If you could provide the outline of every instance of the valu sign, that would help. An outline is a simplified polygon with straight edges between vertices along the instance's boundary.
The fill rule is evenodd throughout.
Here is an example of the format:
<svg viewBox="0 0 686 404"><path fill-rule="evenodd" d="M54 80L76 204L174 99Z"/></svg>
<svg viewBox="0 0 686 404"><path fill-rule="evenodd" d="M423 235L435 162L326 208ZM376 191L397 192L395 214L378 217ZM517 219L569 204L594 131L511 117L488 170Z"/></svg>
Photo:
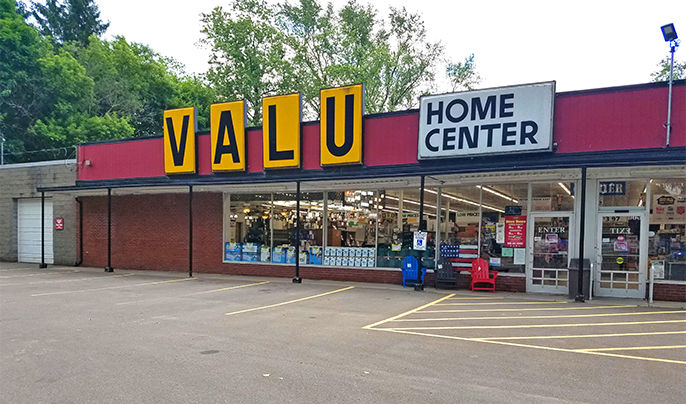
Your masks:
<svg viewBox="0 0 686 404"><path fill-rule="evenodd" d="M321 120L320 165L362 164L364 87L360 84L350 86L321 90ZM297 93L263 98L263 124L262 128L263 162L264 169L295 168L301 167L301 95ZM245 171L247 155L245 100L211 105L210 111L210 157L212 172ZM194 107L164 111L164 162L166 174L195 174L197 169L196 154L196 111Z"/></svg>
<svg viewBox="0 0 686 404"><path fill-rule="evenodd" d="M540 83L449 94L422 96L420 102L418 149L418 159L424 159L473 155L544 151L552 151L552 129L555 86L555 82Z"/></svg>
<svg viewBox="0 0 686 404"><path fill-rule="evenodd" d="M321 166L347 164L362 164L362 122L364 111L364 85L357 85L321 90L321 131L320 162ZM262 98L262 127L263 163L265 169L284 168L298 168L301 164L300 151L301 119L301 98L299 93ZM210 159L213 172L236 171L245 171L247 167L245 100L210 105ZM196 152L196 111L194 107L164 110L164 171L168 174L193 174L197 171Z"/></svg>

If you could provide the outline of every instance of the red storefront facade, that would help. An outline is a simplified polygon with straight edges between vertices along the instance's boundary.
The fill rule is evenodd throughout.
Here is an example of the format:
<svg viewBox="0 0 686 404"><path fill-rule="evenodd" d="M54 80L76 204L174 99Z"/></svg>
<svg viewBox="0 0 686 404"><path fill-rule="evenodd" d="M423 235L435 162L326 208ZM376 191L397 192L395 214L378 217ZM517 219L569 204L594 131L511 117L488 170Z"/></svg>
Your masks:
<svg viewBox="0 0 686 404"><path fill-rule="evenodd" d="M304 245L299 237L296 256L307 253L299 274L304 278L400 283L401 274L396 265L400 252L406 252L403 236L418 226L416 201L421 176L426 179L427 218L435 250L424 258L435 263L441 259L441 245L462 246L463 252L471 249L502 269L495 288L508 291L566 293L569 261L578 256L581 244L579 229L585 227L584 250L593 267L594 294L607 296L644 297L648 292L649 270L652 261L665 261L666 278L654 282L654 299L686 301L686 279L682 279L684 227L682 205L686 197L683 185L686 162L686 81L677 81L673 91L671 140L666 146L667 85L660 83L561 93L555 93L551 152L506 154L418 161L419 110L412 110L364 116L362 165L327 167L320 166L320 122L302 122L300 169L264 170L262 128L246 129L246 172L212 173L209 132L197 133L197 174L173 176L165 175L163 137L139 138L79 145L77 182L71 187L38 189L45 192L71 191L80 201L83 266L108 266L108 222L106 189L111 189L111 267L186 271L191 264L193 271L265 276L294 276L294 264L275 261L279 244L285 256L292 234L293 194L299 181L306 202ZM518 207L528 219L527 246L512 249L501 241L506 208ZM257 260L232 260L228 250L241 243L244 257L257 247ZM585 177L587 193L584 216L578 194ZM189 190L192 185L192 244L189 230ZM326 252L343 248L340 262ZM260 259L260 249L268 251L267 259ZM470 258L455 258L465 266ZM367 247L361 258L352 255Z"/></svg>

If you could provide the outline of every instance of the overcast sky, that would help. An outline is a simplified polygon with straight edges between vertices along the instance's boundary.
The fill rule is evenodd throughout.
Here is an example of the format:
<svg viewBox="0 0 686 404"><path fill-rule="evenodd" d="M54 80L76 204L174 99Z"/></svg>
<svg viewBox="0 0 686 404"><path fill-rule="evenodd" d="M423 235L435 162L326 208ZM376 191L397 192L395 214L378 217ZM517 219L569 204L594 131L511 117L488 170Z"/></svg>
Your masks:
<svg viewBox="0 0 686 404"><path fill-rule="evenodd" d="M477 69L482 78L481 88L553 80L557 80L557 91L565 91L649 82L660 60L669 53L659 27L672 21L679 36L686 39L686 1L634 1L581 0L569 1L500 1L376 0L372 2L382 16L386 16L389 6L402 6L423 16L430 40L439 40L445 45L446 55L458 62L471 53L475 54ZM229 1L207 0L177 1L97 0L103 18L111 23L105 37L123 35L129 40L146 44L163 55L172 57L184 64L189 73L202 73L207 70L208 50L197 47L201 34L200 14L210 12L215 6L228 5ZM676 51L676 60L686 60L686 45ZM333 0L335 8L345 4L346 0Z"/></svg>

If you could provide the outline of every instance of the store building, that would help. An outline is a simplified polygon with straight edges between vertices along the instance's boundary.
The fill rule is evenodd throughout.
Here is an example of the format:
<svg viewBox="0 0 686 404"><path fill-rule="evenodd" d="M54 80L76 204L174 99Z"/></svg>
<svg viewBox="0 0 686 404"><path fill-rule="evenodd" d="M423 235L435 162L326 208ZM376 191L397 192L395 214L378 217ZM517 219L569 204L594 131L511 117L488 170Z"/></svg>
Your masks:
<svg viewBox="0 0 686 404"><path fill-rule="evenodd" d="M164 136L82 144L78 149L76 182L71 186L38 188L46 195L66 194L79 197L82 218L80 255L84 265L121 268L211 272L294 277L296 262L300 277L308 278L400 283L400 260L410 252L422 209L426 223L426 249L419 252L422 264L431 270L439 259L450 257L455 268L466 268L479 255L500 271L496 289L522 292L567 293L569 288L568 266L580 253L592 263L593 295L645 298L649 288L649 267L654 270L654 299L686 301L686 80L673 85L671 136L666 137L667 84L659 83L557 93L552 82L423 97L420 109L363 116L363 88L359 86L322 90L322 122L301 122L299 94L264 98L264 127L246 128L242 102L213 105L211 132L195 133L193 108L164 112Z"/></svg>

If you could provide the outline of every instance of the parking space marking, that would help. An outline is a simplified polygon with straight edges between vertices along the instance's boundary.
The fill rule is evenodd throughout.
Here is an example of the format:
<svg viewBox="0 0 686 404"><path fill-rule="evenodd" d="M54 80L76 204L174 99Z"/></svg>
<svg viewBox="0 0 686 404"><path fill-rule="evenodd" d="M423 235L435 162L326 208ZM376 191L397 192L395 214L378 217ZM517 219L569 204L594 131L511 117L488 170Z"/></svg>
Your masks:
<svg viewBox="0 0 686 404"><path fill-rule="evenodd" d="M526 328L548 328L571 327L578 327L605 326L628 325L654 324L677 323L685 323L686 320L658 320L656 321L621 322L603 323L587 323L581 324L577 323L569 324L538 324L516 325L502 325L480 326L457 326L435 327L388 327L394 330L401 330L405 331L410 330L452 330L475 329L503 329Z"/></svg>
<svg viewBox="0 0 686 404"><path fill-rule="evenodd" d="M217 289L208 290L175 296L168 296L153 298L145 299L141 299L116 303L117 306L126 305L145 303L158 302L178 298L188 297L192 296L236 289L247 287L260 285L270 283L269 281L264 281L262 282L254 283L238 285Z"/></svg>
<svg viewBox="0 0 686 404"><path fill-rule="evenodd" d="M125 274L96 276L79 278L50 280L36 281L31 282L19 283L0 284L0 287L9 286L23 286L27 285L48 283L52 284L55 283L70 282L90 280L99 280L112 278L132 276L136 274L130 273Z"/></svg>
<svg viewBox="0 0 686 404"><path fill-rule="evenodd" d="M176 279L161 281L140 283L136 284L128 285L123 285L108 287L98 288L84 289L68 291L49 292L45 293L32 294L31 296L34 297L65 294L87 292L106 290L135 287L141 286L162 284L176 282L194 280L198 278L179 278L181 279Z"/></svg>
<svg viewBox="0 0 686 404"><path fill-rule="evenodd" d="M682 361L666 359L646 357L617 354L606 352L586 351L575 349L558 348L554 347L543 346L523 344L491 340L444 335L417 332L413 331L404 331L395 329L383 328L376 328L373 330L380 330L398 333L423 336L446 339L477 342L488 343L511 346L537 349L553 351L604 356L640 360L679 364L686 365L686 361Z"/></svg>
<svg viewBox="0 0 686 404"><path fill-rule="evenodd" d="M502 300L505 298L503 297L452 297L448 299L446 300Z"/></svg>
<svg viewBox="0 0 686 404"><path fill-rule="evenodd" d="M190 296L212 293L230 290L242 288L247 287L256 286L271 283L268 281L262 281L264 282L259 282L255 283L245 284L222 288L192 293L183 295L183 297Z"/></svg>
<svg viewBox="0 0 686 404"><path fill-rule="evenodd" d="M523 316L496 316L474 317L462 317L430 318L423 318L403 319L393 320L396 322L410 322L433 321L453 321L476 320L501 320L524 319L541 319L564 318L577 318L596 317L619 316L636 316L643 315L666 314L686 313L684 310L677 310L673 311L642 312L618 313L605 313L583 314L557 315L545 315Z"/></svg>
<svg viewBox="0 0 686 404"><path fill-rule="evenodd" d="M411 314L419 311L425 308L430 306L435 305L440 302L451 298L456 294L453 293L440 298L431 302L408 311L386 319L377 322L363 327L363 329L371 329L377 326Z"/></svg>
<svg viewBox="0 0 686 404"><path fill-rule="evenodd" d="M271 308L299 302L316 298L352 289L355 287L353 286L349 286L347 287L315 295L283 302L269 305L263 306L247 309L231 312L225 313L226 316L229 316L249 312Z"/></svg>
<svg viewBox="0 0 686 404"><path fill-rule="evenodd" d="M420 313L452 313L475 312L509 312L532 311L546 311L579 310L587 310L605 308L633 308L637 305L612 305L610 306L594 306L572 307L557 307L535 308L509 308L503 309L499 308L487 309L457 309L435 310L425 310Z"/></svg>
<svg viewBox="0 0 686 404"><path fill-rule="evenodd" d="M449 303L444 303L439 306L461 306L482 305L521 305L544 304L567 304L567 301L553 301L549 302L541 301L536 301L534 302L477 302L469 303L471 302Z"/></svg>
<svg viewBox="0 0 686 404"><path fill-rule="evenodd" d="M63 274L67 273L71 273L82 272L78 270L68 270L66 271L52 271L39 273L35 273L18 275L0 276L0 279L8 279L26 277L45 275Z"/></svg>
<svg viewBox="0 0 686 404"><path fill-rule="evenodd" d="M524 324L502 325L444 326L410 327L377 327L383 324L394 322L427 322L469 320L517 320L530 318L535 319L624 316L651 314L675 314L686 313L686 310L675 310L648 312L620 312L581 314L518 316L503 316L440 318L403 318L412 314L468 312L501 312L551 310L579 310L633 308L637 305L621 305L576 307L498 308L490 305L562 304L567 301L509 302L483 302L439 303L454 297L450 295L419 307L364 327L364 329L453 340L477 342L543 350L629 359L686 365L686 361L621 354L622 348L560 348L551 346L527 344L511 340L538 340L576 338L601 338L649 335L673 335L686 334L686 331L657 331L571 335L506 336L502 337L468 337L452 335L434 334L430 330L478 330L501 329L550 329L570 327L625 326L637 326L651 324L663 324L686 323L686 320L631 321L575 324ZM423 310L433 306L449 306L477 306L489 305L487 308L470 308L451 310ZM652 350L686 348L680 345L664 345L660 347L647 348ZM637 351L647 347L631 347L630 350Z"/></svg>
<svg viewBox="0 0 686 404"><path fill-rule="evenodd" d="M643 332L617 333L595 334L567 335L556 335L534 336L519 336L497 337L474 338L477 340L513 340L536 339L558 339L581 338L600 338L613 337L636 336L663 335L686 334L686 331L662 331L660 332Z"/></svg>
<svg viewBox="0 0 686 404"><path fill-rule="evenodd" d="M670 346L643 346L621 347L599 348L595 348L577 349L580 351L588 352L611 351L639 350L644 350L667 349L681 349L686 348L686 345L672 345Z"/></svg>

